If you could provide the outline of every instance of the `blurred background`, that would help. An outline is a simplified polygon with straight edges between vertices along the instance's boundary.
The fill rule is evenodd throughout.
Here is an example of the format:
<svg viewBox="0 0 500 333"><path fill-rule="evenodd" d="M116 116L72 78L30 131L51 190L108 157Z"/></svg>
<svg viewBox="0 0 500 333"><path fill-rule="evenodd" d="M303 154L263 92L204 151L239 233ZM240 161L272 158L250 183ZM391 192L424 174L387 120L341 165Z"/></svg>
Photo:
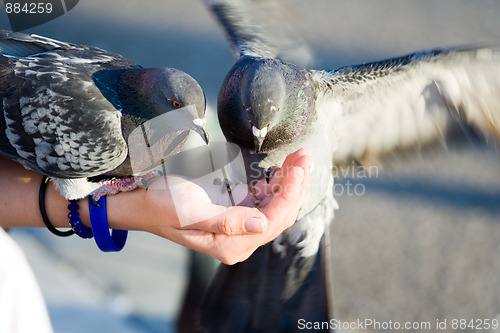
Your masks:
<svg viewBox="0 0 500 333"><path fill-rule="evenodd" d="M346 322L369 318L382 322L434 322L447 319L450 332L452 319L500 319L500 158L495 148L470 144L463 148L416 156L372 175L340 181L335 189L340 208L331 226L335 311L335 317ZM126 247L121 253L101 253L92 241L57 238L44 229L36 230L12 230L11 234L24 250L40 284L47 303L55 331L59 333L104 332L172 332L185 284L187 251L169 241L145 233L131 232ZM500 42L500 2L495 0L472 1L462 0L380 0L376 1L350 0L277 0L291 25L314 52L312 68L327 69L397 56L425 48ZM113 0L80 0L77 6L63 16L27 31L64 41L93 45L122 54L144 66L168 66L183 70L199 81L207 94L211 140L222 140L214 111L218 89L226 73L234 62L221 30L199 0L137 1ZM7 17L0 4L0 28L9 29Z"/></svg>

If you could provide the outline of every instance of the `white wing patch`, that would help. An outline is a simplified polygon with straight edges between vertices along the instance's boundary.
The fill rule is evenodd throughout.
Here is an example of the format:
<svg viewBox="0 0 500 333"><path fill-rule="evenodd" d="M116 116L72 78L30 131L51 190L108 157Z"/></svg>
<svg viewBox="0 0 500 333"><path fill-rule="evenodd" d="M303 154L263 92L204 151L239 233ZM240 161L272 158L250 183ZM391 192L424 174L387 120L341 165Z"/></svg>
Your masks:
<svg viewBox="0 0 500 333"><path fill-rule="evenodd" d="M35 34L31 34L31 37L34 38L39 42L55 47L70 47L70 45L64 42L63 42Z"/></svg>

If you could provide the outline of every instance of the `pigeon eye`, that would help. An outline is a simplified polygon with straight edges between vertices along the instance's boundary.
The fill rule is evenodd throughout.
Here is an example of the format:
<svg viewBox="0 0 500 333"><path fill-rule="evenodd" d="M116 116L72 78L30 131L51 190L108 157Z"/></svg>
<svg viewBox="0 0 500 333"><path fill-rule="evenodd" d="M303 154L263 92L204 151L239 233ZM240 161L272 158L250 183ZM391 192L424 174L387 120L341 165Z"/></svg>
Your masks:
<svg viewBox="0 0 500 333"><path fill-rule="evenodd" d="M174 106L175 108L179 108L183 105L181 103L176 100L174 100L171 102L172 106Z"/></svg>

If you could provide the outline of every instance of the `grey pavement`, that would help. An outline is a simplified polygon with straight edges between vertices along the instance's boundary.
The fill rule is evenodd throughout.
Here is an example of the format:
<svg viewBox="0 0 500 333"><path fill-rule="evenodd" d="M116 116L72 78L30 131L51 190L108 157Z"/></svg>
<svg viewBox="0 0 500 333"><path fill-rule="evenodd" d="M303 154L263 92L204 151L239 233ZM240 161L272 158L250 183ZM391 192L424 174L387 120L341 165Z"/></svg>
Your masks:
<svg viewBox="0 0 500 333"><path fill-rule="evenodd" d="M422 323L421 327L412 331L433 332L437 321L447 320L447 327L438 332L471 332L470 328L453 330L452 319L500 319L500 157L493 148L479 148L472 144L462 150L437 151L415 156L382 169L373 175L340 180L335 188L340 207L331 226L334 279L335 317L346 322L369 319L382 323L395 322ZM37 230L15 230L11 233L25 251L42 288L56 332L171 332L185 282L186 250L156 236L133 232L124 250L116 254L101 253L92 241L58 238L41 229ZM425 48L500 41L500 1L432 0L419 1L403 0L337 0L283 1L292 24L315 52L314 68L328 68L387 58ZM170 66L184 70L198 80L207 93L208 104L214 108L218 87L233 61L222 33L198 0L144 1L111 1L81 0L75 8L64 16L29 31L58 39L99 46L125 55L145 66ZM389 331L372 327L359 328L352 332ZM0 12L0 28L9 28L4 14ZM215 125L210 128L212 138L220 138ZM207 122L216 124L216 116L211 112ZM426 322L433 325L431 330L421 329Z"/></svg>

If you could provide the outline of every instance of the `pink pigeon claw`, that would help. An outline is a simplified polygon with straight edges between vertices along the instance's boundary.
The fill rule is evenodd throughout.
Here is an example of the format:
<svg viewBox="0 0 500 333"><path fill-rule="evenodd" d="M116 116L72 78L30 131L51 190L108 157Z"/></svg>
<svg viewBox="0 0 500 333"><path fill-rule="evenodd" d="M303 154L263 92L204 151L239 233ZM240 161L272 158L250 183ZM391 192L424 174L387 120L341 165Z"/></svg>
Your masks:
<svg viewBox="0 0 500 333"><path fill-rule="evenodd" d="M157 170L153 170L141 176L135 176L122 178L99 182L101 186L91 194L92 198L97 201L103 196L116 194L120 192L126 192L134 190L138 187L142 187L147 189L147 182L152 179L163 175L163 173Z"/></svg>

